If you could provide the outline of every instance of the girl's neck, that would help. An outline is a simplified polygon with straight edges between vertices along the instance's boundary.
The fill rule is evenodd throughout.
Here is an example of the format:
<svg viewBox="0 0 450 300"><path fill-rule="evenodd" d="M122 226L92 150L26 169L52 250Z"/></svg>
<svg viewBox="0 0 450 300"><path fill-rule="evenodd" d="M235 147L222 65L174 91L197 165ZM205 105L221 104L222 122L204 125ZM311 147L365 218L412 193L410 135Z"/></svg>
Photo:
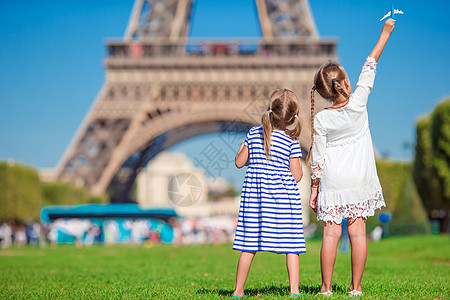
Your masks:
<svg viewBox="0 0 450 300"><path fill-rule="evenodd" d="M337 109L341 108L345 106L349 103L349 98L346 98L342 96L335 100L333 106L332 106L327 109Z"/></svg>

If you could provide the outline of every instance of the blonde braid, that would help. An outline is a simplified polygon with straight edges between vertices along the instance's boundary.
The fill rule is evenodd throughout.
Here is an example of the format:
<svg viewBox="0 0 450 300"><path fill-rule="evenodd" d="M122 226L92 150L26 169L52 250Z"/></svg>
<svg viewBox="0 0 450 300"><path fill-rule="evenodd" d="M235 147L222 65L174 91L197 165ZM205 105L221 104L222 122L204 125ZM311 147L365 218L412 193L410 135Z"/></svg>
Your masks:
<svg viewBox="0 0 450 300"><path fill-rule="evenodd" d="M317 87L313 86L311 92L311 144L309 152L306 160L309 170L311 170L310 162L311 160L311 153L314 141L314 116L315 104L314 93Z"/></svg>
<svg viewBox="0 0 450 300"><path fill-rule="evenodd" d="M333 79L332 82L333 87L336 91L342 95L347 99L349 99L349 95L347 93L336 79Z"/></svg>

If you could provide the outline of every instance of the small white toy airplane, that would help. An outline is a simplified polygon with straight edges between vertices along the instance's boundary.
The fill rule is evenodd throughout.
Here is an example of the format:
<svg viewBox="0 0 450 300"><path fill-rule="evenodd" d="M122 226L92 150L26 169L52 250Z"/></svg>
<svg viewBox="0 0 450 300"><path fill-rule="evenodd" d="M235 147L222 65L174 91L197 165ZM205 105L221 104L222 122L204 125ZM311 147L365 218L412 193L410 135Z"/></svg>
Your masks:
<svg viewBox="0 0 450 300"><path fill-rule="evenodd" d="M390 11L381 19L379 20L381 21L385 19L386 18L391 16L393 19L394 15L399 14L404 14L404 12L400 10L396 9L394 9L394 5L392 3L391 7L391 11Z"/></svg>

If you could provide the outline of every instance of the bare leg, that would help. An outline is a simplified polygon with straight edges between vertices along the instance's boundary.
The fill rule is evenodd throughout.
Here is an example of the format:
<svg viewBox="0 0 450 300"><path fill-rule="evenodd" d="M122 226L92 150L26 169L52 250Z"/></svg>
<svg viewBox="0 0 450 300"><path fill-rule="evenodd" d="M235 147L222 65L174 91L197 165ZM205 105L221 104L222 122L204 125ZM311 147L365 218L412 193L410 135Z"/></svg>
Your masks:
<svg viewBox="0 0 450 300"><path fill-rule="evenodd" d="M232 294L241 297L244 295L244 288L245 284L251 265L251 264L256 252L245 252L243 251L240 256L238 263L236 277L236 286L235 290Z"/></svg>
<svg viewBox="0 0 450 300"><path fill-rule="evenodd" d="M366 228L366 220L363 218L358 218L356 219L349 220L348 230L351 246L351 253L352 275L352 282L349 290L354 290L361 291L361 282L366 263L367 255Z"/></svg>
<svg viewBox="0 0 450 300"><path fill-rule="evenodd" d="M300 265L299 258L299 254L295 253L287 253L286 256L286 262L289 280L290 286L290 292L292 293L299 294L299 271Z"/></svg>
<svg viewBox="0 0 450 300"><path fill-rule="evenodd" d="M322 283L321 292L326 292L332 290L332 279L333 271L335 263L337 248L338 243L340 238L342 229L340 223L339 225L333 222L324 223L323 243L321 249L321 263Z"/></svg>

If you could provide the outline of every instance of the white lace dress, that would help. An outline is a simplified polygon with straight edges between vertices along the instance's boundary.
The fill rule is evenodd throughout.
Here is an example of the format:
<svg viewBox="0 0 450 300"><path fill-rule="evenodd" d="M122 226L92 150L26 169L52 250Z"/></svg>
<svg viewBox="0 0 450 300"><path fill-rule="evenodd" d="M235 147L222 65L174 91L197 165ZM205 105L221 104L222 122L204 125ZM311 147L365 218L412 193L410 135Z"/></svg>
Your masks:
<svg viewBox="0 0 450 300"><path fill-rule="evenodd" d="M317 212L318 220L340 224L343 218L353 218L362 217L366 218L375 214L375 209L385 206L382 190L377 174L373 146L368 122L367 101L374 82L376 71L376 63L374 57L368 57L363 67L355 90L346 106L338 109L325 109L315 115L314 142L311 152L311 159L312 179L321 178L317 204L318 208Z"/></svg>

